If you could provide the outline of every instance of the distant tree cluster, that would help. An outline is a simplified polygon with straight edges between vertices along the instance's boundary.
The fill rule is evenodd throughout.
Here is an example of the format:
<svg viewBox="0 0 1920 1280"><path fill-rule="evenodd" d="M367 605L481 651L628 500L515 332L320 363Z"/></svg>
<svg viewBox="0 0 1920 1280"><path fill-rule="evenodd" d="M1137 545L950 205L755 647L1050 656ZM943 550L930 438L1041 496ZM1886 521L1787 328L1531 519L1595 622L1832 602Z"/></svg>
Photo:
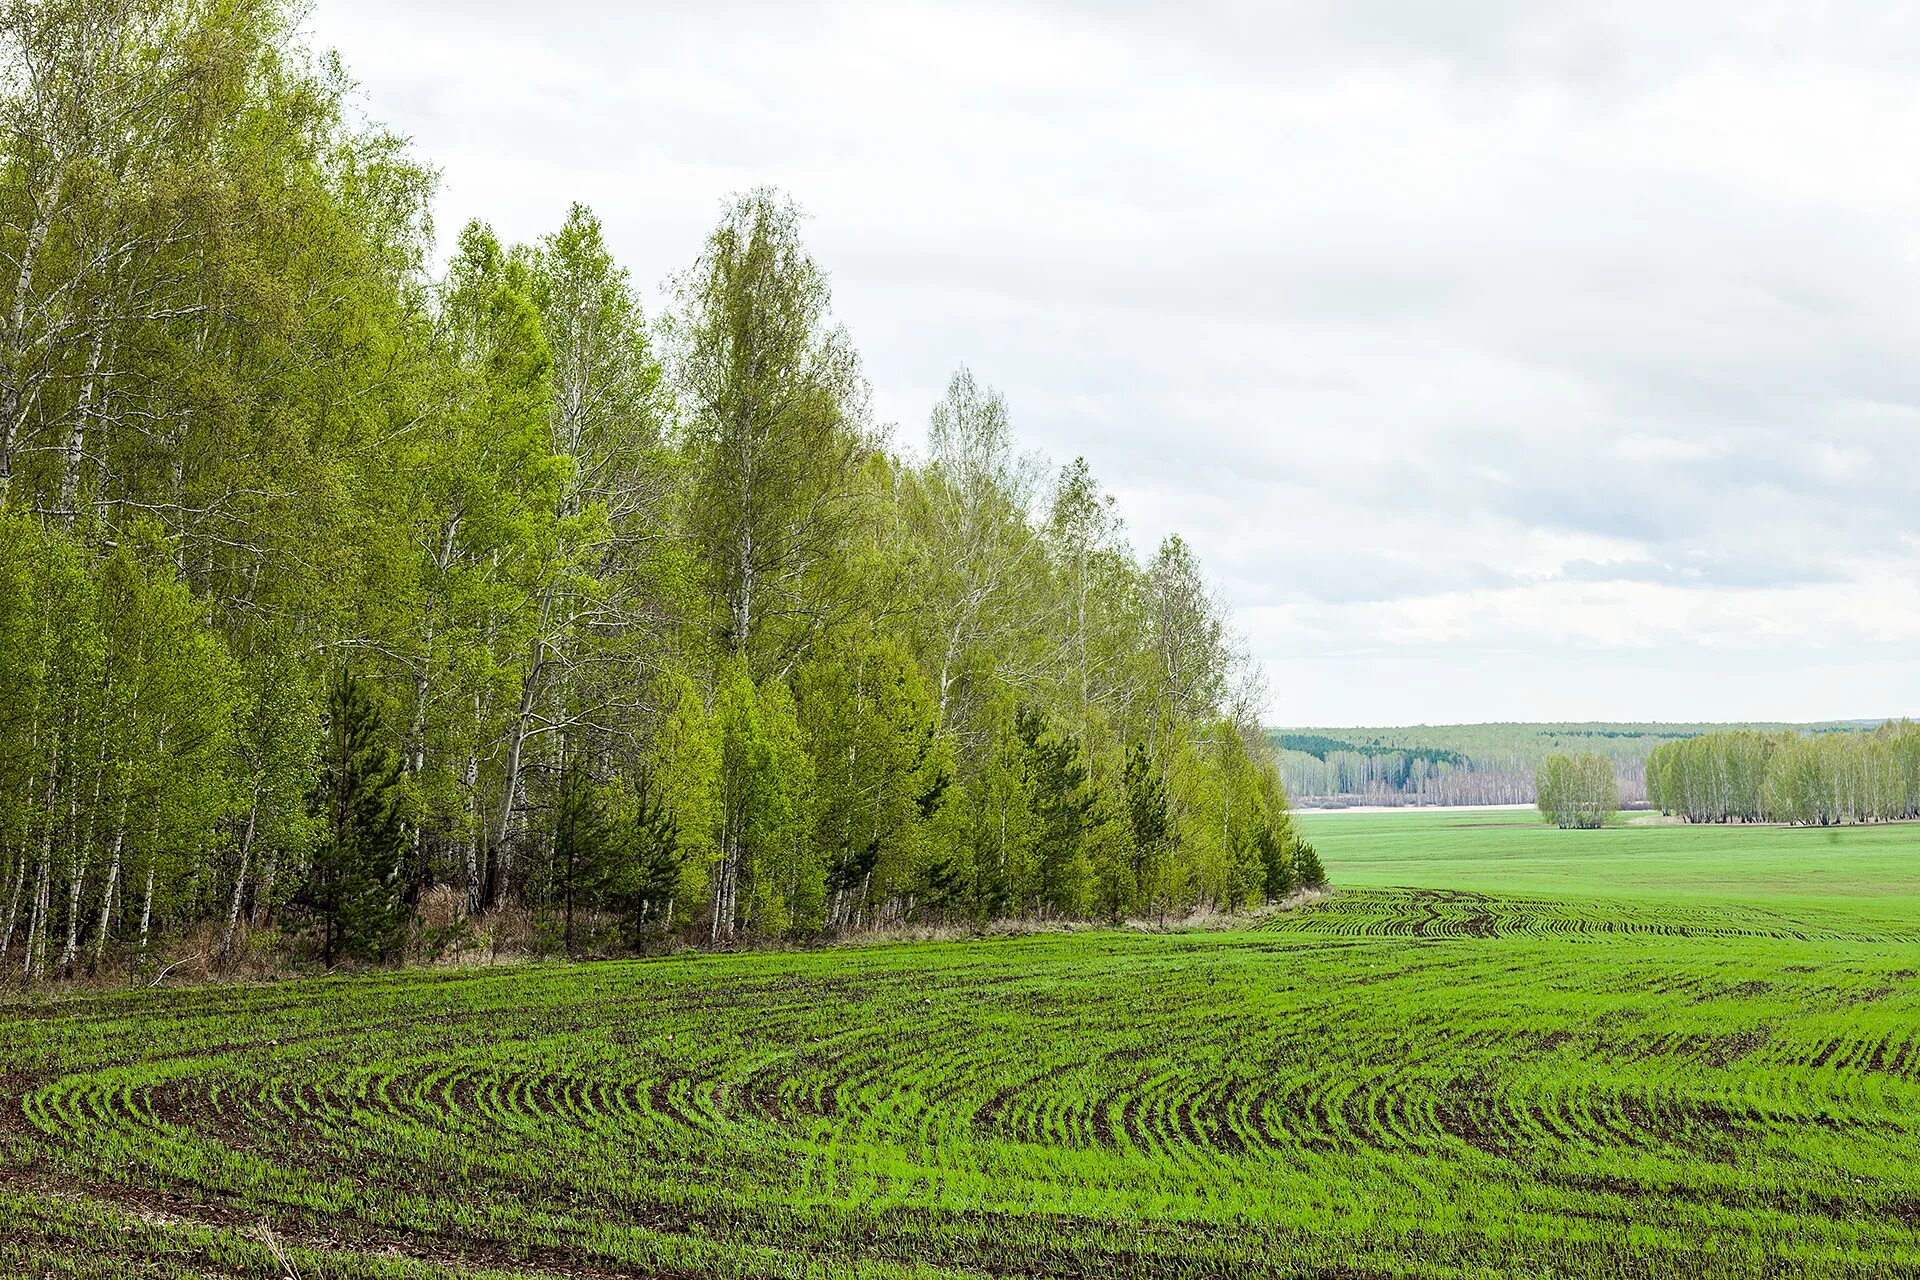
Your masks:
<svg viewBox="0 0 1920 1280"><path fill-rule="evenodd" d="M1737 732L1717 734L1660 746L1649 760L1648 776L1651 801L1664 812L1695 822L1770 822L1822 826L1920 818L1920 724L1893 721L1868 734L1822 734Z"/></svg>
<svg viewBox="0 0 1920 1280"><path fill-rule="evenodd" d="M469 919L510 903L532 911L566 947L594 939L786 937L902 920L1118 916L1257 904L1319 879L1254 716L1264 697L1188 544L1174 536L1139 558L1085 462L1050 471L1017 448L1004 398L961 369L931 414L927 457L896 452L869 417L866 381L791 202L763 190L733 200L654 324L584 207L535 244L504 244L481 222L464 228L443 279L429 278L431 173L394 136L355 122L340 71L299 44L299 8L282 0L65 0L0 9L0 963L30 975L76 969L167 929L202 928L221 957L265 925L309 936L324 960L394 956L425 893L454 894Z"/></svg>
<svg viewBox="0 0 1920 1280"><path fill-rule="evenodd" d="M1620 807L1619 786L1613 763L1604 756L1591 752L1577 755L1555 754L1548 757L1539 768L1536 779L1537 806L1542 815L1562 829L1598 829Z"/></svg>

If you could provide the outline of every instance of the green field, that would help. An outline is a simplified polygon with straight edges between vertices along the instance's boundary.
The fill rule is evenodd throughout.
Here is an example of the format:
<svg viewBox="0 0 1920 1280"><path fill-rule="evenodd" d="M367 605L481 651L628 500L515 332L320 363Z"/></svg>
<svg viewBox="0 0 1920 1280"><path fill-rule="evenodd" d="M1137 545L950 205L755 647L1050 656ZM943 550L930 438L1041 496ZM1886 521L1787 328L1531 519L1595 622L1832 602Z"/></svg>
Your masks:
<svg viewBox="0 0 1920 1280"><path fill-rule="evenodd" d="M601 1276L1920 1275L1920 827L1804 831L1636 826L1563 833L1528 824L1525 813L1455 811L1306 818L1339 892L1242 932L1108 933L345 979L0 1003L0 1275L276 1276L261 1218L305 1278L436 1275Z"/></svg>

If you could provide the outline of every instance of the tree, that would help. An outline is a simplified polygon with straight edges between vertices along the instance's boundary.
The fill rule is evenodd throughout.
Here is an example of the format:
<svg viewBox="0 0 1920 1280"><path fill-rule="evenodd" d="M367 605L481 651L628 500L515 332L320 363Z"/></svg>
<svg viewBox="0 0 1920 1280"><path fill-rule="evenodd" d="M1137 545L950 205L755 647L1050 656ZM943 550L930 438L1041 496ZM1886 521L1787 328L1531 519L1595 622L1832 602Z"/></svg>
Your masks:
<svg viewBox="0 0 1920 1280"><path fill-rule="evenodd" d="M1037 829L1036 849L1038 905L1046 913L1069 916L1081 913L1089 895L1092 865L1083 842L1096 801L1080 741L1070 733L1050 730L1043 716L1032 708L1022 708L1015 722L1027 755L1027 765L1032 782L1033 811Z"/></svg>
<svg viewBox="0 0 1920 1280"><path fill-rule="evenodd" d="M322 959L329 967L344 956L377 962L397 954L407 920L402 895L410 867L404 767L369 685L350 670L342 670L329 696L326 744L313 802L323 828L301 900L318 916L322 931Z"/></svg>
<svg viewBox="0 0 1920 1280"><path fill-rule="evenodd" d="M604 795L584 763L576 758L563 768L553 804L551 846L554 864L553 874L563 906L563 946L569 956L575 951L575 909L578 898L596 898L615 875L619 851L619 834Z"/></svg>
<svg viewBox="0 0 1920 1280"><path fill-rule="evenodd" d="M654 738L649 780L677 836L680 868L676 889L669 897L690 919L714 897L716 876L727 853L722 844L724 805L722 786L723 753L717 718L685 672L670 672L663 698L672 706Z"/></svg>
<svg viewBox="0 0 1920 1280"><path fill-rule="evenodd" d="M1297 841L1294 847L1292 861L1297 870L1299 885L1310 888L1317 888L1326 884L1326 876L1320 859L1313 845L1304 841Z"/></svg>
<svg viewBox="0 0 1920 1280"><path fill-rule="evenodd" d="M1808 825L1874 822L1920 817L1920 729L1904 721L1882 724L1869 733L1851 730L1765 733L1741 730L1712 733L1663 744L1652 752L1646 767L1650 802L1691 822L1766 821Z"/></svg>
<svg viewBox="0 0 1920 1280"><path fill-rule="evenodd" d="M1302 886L1302 867L1299 860L1301 842L1287 840L1287 833L1269 822L1258 829L1255 836L1255 851L1263 872L1266 901L1285 901Z"/></svg>
<svg viewBox="0 0 1920 1280"><path fill-rule="evenodd" d="M244 193L260 149L231 146L257 125L264 67L282 14L270 0L187 6L162 0L107 4L82 0L6 0L0 14L0 199L0 399L0 503L8 500L22 457L38 456L40 473L28 478L72 524L82 463L108 446L99 436L114 420L101 401L131 329L151 337L190 324L206 329L224 290L222 250L230 235L250 240ZM173 413L158 427L164 439L181 420ZM304 88L297 74L280 83Z"/></svg>
<svg viewBox="0 0 1920 1280"><path fill-rule="evenodd" d="M934 751L937 710L912 659L899 643L851 638L798 668L794 684L799 719L812 761L814 826L812 838L823 860L827 895L826 925L830 930L858 924L878 893L889 897L907 887L928 792L940 785L945 759Z"/></svg>
<svg viewBox="0 0 1920 1280"><path fill-rule="evenodd" d="M1165 779L1141 742L1129 749L1124 778L1134 857L1133 874L1136 904L1164 919L1173 895L1170 861L1175 837Z"/></svg>
<svg viewBox="0 0 1920 1280"><path fill-rule="evenodd" d="M1618 782L1612 763L1603 756L1591 752L1575 756L1560 754L1549 755L1540 768L1537 780L1538 807L1543 817L1562 828L1592 829L1602 827L1607 817L1619 809Z"/></svg>
<svg viewBox="0 0 1920 1280"><path fill-rule="evenodd" d="M397 657L406 688L408 765L435 824L456 848L470 912L496 901L505 883L510 830L520 797L525 749L542 680L536 596L553 551L555 497L567 467L548 450L549 356L536 311L522 289L523 274L484 223L464 227L430 334L432 394L389 482L411 558L392 572L402 590L369 594L367 627L382 650ZM500 768L491 775L483 766L496 758Z"/></svg>
<svg viewBox="0 0 1920 1280"><path fill-rule="evenodd" d="M1225 628L1190 547L1177 535L1169 535L1159 547L1147 569L1148 620L1156 670L1155 714L1150 726L1177 724L1216 713L1226 696L1229 661Z"/></svg>
<svg viewBox="0 0 1920 1280"><path fill-rule="evenodd" d="M1054 661L1044 675L1044 686L1086 737L1092 733L1096 712L1124 724L1132 720L1150 695L1144 678L1146 630L1140 606L1141 576L1125 544L1112 497L1101 490L1084 458L1077 458L1057 476L1045 530L1053 577L1048 621Z"/></svg>
<svg viewBox="0 0 1920 1280"><path fill-rule="evenodd" d="M771 679L756 687L738 659L728 664L712 712L719 749L719 859L712 892L711 938L717 942L754 929L771 936L816 926L824 898L824 872L808 834L814 780L791 695L783 683Z"/></svg>
<svg viewBox="0 0 1920 1280"><path fill-rule="evenodd" d="M1024 913L1039 905L1037 851L1042 833L1027 743L1018 728L1017 715L1003 706L997 720L992 749L967 789L970 862L974 873L970 893L976 917L983 920Z"/></svg>
<svg viewBox="0 0 1920 1280"><path fill-rule="evenodd" d="M560 230L531 248L515 249L507 281L524 292L535 311L549 363L543 372L547 418L544 454L553 464L553 480L538 491L553 507L528 524L521 540L522 649L503 655L520 688L507 724L502 810L498 830L505 835L514 813L509 801L544 742L609 743L609 725L650 712L654 684L640 676L662 660L677 570L669 543L672 464L662 456L660 370L651 352L638 300L605 246L599 220L576 203Z"/></svg>
<svg viewBox="0 0 1920 1280"><path fill-rule="evenodd" d="M684 857L678 823L664 793L651 773L643 769L633 785L631 804L622 821L621 864L615 875L615 891L623 912L629 944L638 945L671 927Z"/></svg>
<svg viewBox="0 0 1920 1280"><path fill-rule="evenodd" d="M1039 459L1015 454L1006 403L998 391L978 385L969 369L960 368L930 416L928 464L910 494L912 522L920 544L911 579L918 593L919 618L941 726L976 746L985 740L980 715L991 678L1026 685L1040 654L1029 608L1023 607L1020 585L1037 567L1045 551L1027 516L1039 483Z"/></svg>
<svg viewBox="0 0 1920 1280"><path fill-rule="evenodd" d="M669 321L675 382L688 415L682 438L693 472L687 511L712 609L715 640L756 678L788 671L806 649L851 609L861 586L846 570L844 555L862 514L855 477L867 449L866 390L847 334L830 322L828 281L800 243L798 207L764 187L733 201L693 270L676 283L678 308Z"/></svg>

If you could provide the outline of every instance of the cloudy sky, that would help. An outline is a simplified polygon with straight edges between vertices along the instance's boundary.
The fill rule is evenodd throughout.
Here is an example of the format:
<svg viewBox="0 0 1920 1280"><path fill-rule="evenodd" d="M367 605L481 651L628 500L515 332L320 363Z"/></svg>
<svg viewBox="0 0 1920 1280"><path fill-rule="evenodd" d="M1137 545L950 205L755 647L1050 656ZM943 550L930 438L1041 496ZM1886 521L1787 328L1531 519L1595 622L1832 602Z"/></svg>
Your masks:
<svg viewBox="0 0 1920 1280"><path fill-rule="evenodd" d="M362 82L367 113L412 136L445 177L436 213L444 238L475 215L521 240L553 228L576 198L592 205L655 310L665 277L689 263L728 193L771 182L811 211L810 244L834 280L837 311L863 351L878 413L911 448L950 370L961 361L1007 394L1022 437L1059 462L1082 453L1116 495L1139 547L1177 530L1194 542L1271 680L1276 724L1364 724L1521 719L1816 719L1920 713L1920 7L1908 3L1332 0L1264 5L1057 0L1015 5L316 0L309 28Z"/></svg>

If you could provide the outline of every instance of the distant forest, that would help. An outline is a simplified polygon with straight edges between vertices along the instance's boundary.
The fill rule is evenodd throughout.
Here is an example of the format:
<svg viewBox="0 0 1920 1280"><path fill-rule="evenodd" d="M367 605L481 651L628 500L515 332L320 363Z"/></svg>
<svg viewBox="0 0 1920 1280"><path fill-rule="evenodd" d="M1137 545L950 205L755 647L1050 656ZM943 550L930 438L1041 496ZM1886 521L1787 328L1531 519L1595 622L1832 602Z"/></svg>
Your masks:
<svg viewBox="0 0 1920 1280"><path fill-rule="evenodd" d="M1593 753L1612 761L1619 779L1621 804L1631 808L1648 804L1647 760L1658 746L1732 730L1773 733L1795 730L1811 735L1865 732L1877 727L1878 721L1834 721L1808 725L1680 723L1519 723L1358 728L1303 727L1269 729L1288 795L1296 806L1530 804L1536 802L1536 771L1549 755Z"/></svg>

